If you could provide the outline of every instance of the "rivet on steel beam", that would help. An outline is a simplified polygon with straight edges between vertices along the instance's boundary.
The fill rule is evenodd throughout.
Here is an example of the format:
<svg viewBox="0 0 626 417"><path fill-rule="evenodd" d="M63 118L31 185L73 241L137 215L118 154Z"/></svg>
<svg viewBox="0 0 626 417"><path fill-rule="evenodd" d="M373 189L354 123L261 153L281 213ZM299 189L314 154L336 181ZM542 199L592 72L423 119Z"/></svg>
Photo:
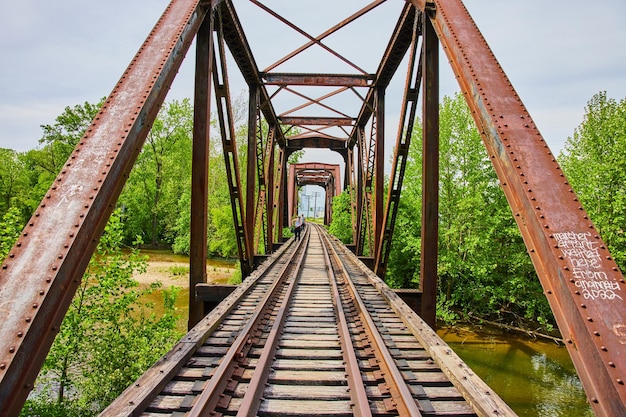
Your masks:
<svg viewBox="0 0 626 417"><path fill-rule="evenodd" d="M4 370L6 368L6 364L5 363L1 363L0 366L0 370Z"/></svg>
<svg viewBox="0 0 626 417"><path fill-rule="evenodd" d="M624 383L622 379L618 378L617 380L616 378L617 383L621 385L624 385Z"/></svg>
<svg viewBox="0 0 626 417"><path fill-rule="evenodd" d="M35 302L32 306L33 309L37 309L38 308L38 304L36 303Z"/></svg>
<svg viewBox="0 0 626 417"><path fill-rule="evenodd" d="M552 294L552 291L551 290L547 290L547 294Z"/></svg>
<svg viewBox="0 0 626 417"><path fill-rule="evenodd" d="M570 267L566 266L565 265L564 270L568 271L570 269L568 268Z"/></svg>
<svg viewBox="0 0 626 417"><path fill-rule="evenodd" d="M15 346L14 348L13 346L9 348L9 352L12 353L16 352L15 351Z"/></svg>
<svg viewBox="0 0 626 417"><path fill-rule="evenodd" d="M584 303L580 305L582 309L583 308L586 308L586 303L585 305Z"/></svg>
<svg viewBox="0 0 626 417"><path fill-rule="evenodd" d="M602 351L607 352L608 350L606 346L602 345L600 348Z"/></svg>
<svg viewBox="0 0 626 417"><path fill-rule="evenodd" d="M593 321L592 317L587 317L587 321L592 322L593 322Z"/></svg>
<svg viewBox="0 0 626 417"><path fill-rule="evenodd" d="M31 317L26 317L25 320L28 324L32 319Z"/></svg>
<svg viewBox="0 0 626 417"><path fill-rule="evenodd" d="M17 334L17 337L21 338L23 336L23 332L21 331L20 330Z"/></svg>
<svg viewBox="0 0 626 417"><path fill-rule="evenodd" d="M594 333L594 335L599 337L600 335L601 334L597 331L594 331L593 335Z"/></svg>
<svg viewBox="0 0 626 417"><path fill-rule="evenodd" d="M609 363L608 361L608 365L611 367L615 368L615 363L610 361Z"/></svg>
<svg viewBox="0 0 626 417"><path fill-rule="evenodd" d="M573 283L576 281L572 278L571 277L569 281L572 283Z"/></svg>
<svg viewBox="0 0 626 417"><path fill-rule="evenodd" d="M593 403L598 403L598 399L594 397L592 397L591 400Z"/></svg>

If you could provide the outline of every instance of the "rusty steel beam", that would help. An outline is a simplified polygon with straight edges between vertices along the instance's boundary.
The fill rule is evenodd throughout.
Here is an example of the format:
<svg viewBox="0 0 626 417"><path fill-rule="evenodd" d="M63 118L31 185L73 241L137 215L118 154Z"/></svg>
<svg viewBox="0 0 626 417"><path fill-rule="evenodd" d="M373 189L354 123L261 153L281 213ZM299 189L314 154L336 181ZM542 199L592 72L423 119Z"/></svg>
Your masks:
<svg viewBox="0 0 626 417"><path fill-rule="evenodd" d="M266 198L266 216L267 220L266 231L266 253L270 253L273 252L274 244L276 235L274 231L275 223L274 213L276 212L274 186L276 180L275 169L276 131L278 128L274 125L270 125L268 129L268 135L265 159L266 159L265 170L265 176L266 182L265 186Z"/></svg>
<svg viewBox="0 0 626 417"><path fill-rule="evenodd" d="M0 311L3 318L0 325L0 416L18 415L52 343L121 190L179 67L207 11L198 7L199 0L178 0L170 4L118 82L64 166L27 225L0 270Z"/></svg>
<svg viewBox="0 0 626 417"><path fill-rule="evenodd" d="M210 41L213 29L213 22L212 15L208 15L203 21L196 38L196 58L194 104L194 119L193 136L190 235L189 311L188 316L188 329L193 328L205 315L204 302L196 300L195 289L197 284L206 283L208 208L208 197L210 122L211 81L213 45Z"/></svg>
<svg viewBox="0 0 626 417"><path fill-rule="evenodd" d="M420 287L422 291L421 310L421 318L435 330L436 324L438 235L439 151L439 71L438 58L439 46L437 36L429 18L424 18L422 34L423 38L422 48L424 93L422 111L423 115L422 144L422 205L421 234Z"/></svg>
<svg viewBox="0 0 626 417"><path fill-rule="evenodd" d="M373 221L373 247L370 247L370 256L375 257L377 253L379 244L382 236L384 197L384 181L385 177L384 172L384 164L385 160L384 156L385 136L385 90L379 87L376 96L375 116L376 122L376 139L374 153L374 186L373 195L374 201L372 221Z"/></svg>
<svg viewBox="0 0 626 417"><path fill-rule="evenodd" d="M358 133L358 127L365 127L374 112L375 100L375 88L380 88L385 89L389 84L412 42L412 34L414 18L416 11L414 7L407 2L403 9L397 24L392 34L389 42L382 59L376 72L374 81L366 96L362 107L356 120L355 127L349 135L350 139L348 147L352 147L356 144Z"/></svg>
<svg viewBox="0 0 626 417"><path fill-rule="evenodd" d="M467 11L460 0L434 0L433 25L470 108L508 200L571 357L587 394L591 407L598 416L626 416L626 294L624 277L583 207L537 127ZM424 7L423 2L411 0L416 7Z"/></svg>
<svg viewBox="0 0 626 417"><path fill-rule="evenodd" d="M260 74L264 80L266 85L285 85L314 86L352 87L368 87L371 83L373 79L373 75L351 74L309 74L269 73Z"/></svg>
<svg viewBox="0 0 626 417"><path fill-rule="evenodd" d="M286 180L287 170L287 161L288 157L284 148L279 148L275 174L274 178L277 178L274 182L274 212L275 218L274 223L276 226L276 241L283 242L283 229L285 226L285 208L286 210L285 201L285 193L287 178Z"/></svg>
<svg viewBox="0 0 626 417"><path fill-rule="evenodd" d="M248 114L247 150L246 185L246 211L245 216L247 236L246 240L250 242L255 242L255 229L257 209L257 203L264 204L264 197L263 193L264 189L263 168L263 139L260 131L261 125L257 117L260 95L258 86L254 85L249 87ZM253 243L251 246L252 250L250 254L250 258L254 258L257 253L258 246ZM259 182L258 186L260 191L257 195L256 182L257 178Z"/></svg>
<svg viewBox="0 0 626 417"><path fill-rule="evenodd" d="M392 166L389 182L387 198L380 239L374 265L374 271L379 277L384 278L391 248L394 229L399 206L404 174L416 116L422 75L422 58L418 54L418 43L421 32L422 17L421 13L414 18L413 45L410 52L405 84L403 104L401 110Z"/></svg>
<svg viewBox="0 0 626 417"><path fill-rule="evenodd" d="M361 73L365 74L367 73L342 55L338 53L321 42L324 39L375 8L387 0L376 0L371 3L316 37L310 35L299 27L262 4L256 0L250 0L255 4L297 32L311 40L269 66L263 72L268 72L302 52L312 46L316 44L347 64L351 66Z"/></svg>
<svg viewBox="0 0 626 417"><path fill-rule="evenodd" d="M218 18L215 23L217 38L217 47L213 56L213 82L216 100L222 145L222 149L224 158L236 236L240 265L243 277L245 277L251 272L253 264L253 256L252 241L247 230L247 222L244 206L238 159L237 145L229 86L223 33L222 20ZM218 10L223 10L224 4ZM223 13L218 13L219 17Z"/></svg>
<svg viewBox="0 0 626 417"><path fill-rule="evenodd" d="M221 12L221 19L224 38L235 61L244 79L248 86L260 86L260 96L261 110L268 123L278 125L278 121L276 113L272 105L270 96L260 76L260 72L257 65L246 37L231 0L224 0L220 8ZM285 139L282 130L278 128L276 138L279 146L285 147Z"/></svg>
<svg viewBox="0 0 626 417"><path fill-rule="evenodd" d="M307 117L303 116L299 117L295 116L282 116L278 118L280 122L285 125L306 126L352 126L354 123L354 119L347 117Z"/></svg>

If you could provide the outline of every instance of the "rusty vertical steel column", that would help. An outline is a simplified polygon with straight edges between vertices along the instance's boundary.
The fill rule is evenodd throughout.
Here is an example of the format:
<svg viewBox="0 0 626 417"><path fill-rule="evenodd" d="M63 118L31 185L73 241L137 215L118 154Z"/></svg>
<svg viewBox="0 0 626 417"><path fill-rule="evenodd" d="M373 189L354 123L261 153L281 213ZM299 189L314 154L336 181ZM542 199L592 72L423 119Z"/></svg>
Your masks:
<svg viewBox="0 0 626 417"><path fill-rule="evenodd" d="M288 187L287 190L287 196L288 218L289 226L291 226L291 221L293 218L297 209L297 201L295 195L297 194L296 190L297 186L295 176L296 178L296 174L295 165L291 164L289 166L289 172L287 180Z"/></svg>
<svg viewBox="0 0 626 417"><path fill-rule="evenodd" d="M267 199L266 206L267 213L266 242L266 253L273 253L274 237L275 236L274 229L275 225L274 218L275 209L274 188L275 155L276 135L277 126L274 124L270 124L268 131L268 137L267 154L265 155L267 168L265 172L266 190Z"/></svg>
<svg viewBox="0 0 626 417"><path fill-rule="evenodd" d="M357 130L357 147L358 153L356 166L357 170L356 215L356 236L355 243L356 247L355 251L357 256L363 255L364 240L363 238L365 234L362 233L363 223L363 210L365 194L364 189L364 159L365 155L364 144L364 128L359 126Z"/></svg>
<svg viewBox="0 0 626 417"><path fill-rule="evenodd" d="M426 17L423 20L423 46L422 59L424 92L423 97L423 133L422 198L422 232L421 241L420 286L422 291L421 316L432 328L436 328L437 265L438 249L438 222L439 140L439 90L438 39L430 19ZM425 13L433 13L428 9Z"/></svg>
<svg viewBox="0 0 626 417"><path fill-rule="evenodd" d="M247 165L246 172L246 210L245 217L247 236L246 240L250 242L255 242L255 229L256 195L257 159L256 151L257 147L257 115L259 107L259 85L251 85L249 87L248 120ZM255 253L248 255L253 258ZM254 248L254 244L250 247Z"/></svg>
<svg viewBox="0 0 626 417"><path fill-rule="evenodd" d="M374 235L373 244L374 248L370 248L370 256L375 257L378 250L378 247L382 233L384 209L384 167L385 157L384 153L385 137L385 89L379 87L376 92L376 131L375 168L375 178L374 193L375 199L373 211Z"/></svg>
<svg viewBox="0 0 626 417"><path fill-rule="evenodd" d="M284 193L286 179L287 161L285 149L279 148L278 163L276 169L276 179L274 187L275 192L274 193L275 198L274 202L276 219L276 226L277 230L276 241L282 242L284 237L283 234L285 211L285 191Z"/></svg>
<svg viewBox="0 0 626 417"><path fill-rule="evenodd" d="M248 239L247 226L238 158L237 144L227 68L226 49L224 34L223 10L221 8L226 7L224 2L217 8L218 16L214 26L217 36L215 49L213 55L213 82L216 99L218 118L222 143L222 148L230 194L231 205L238 248L241 271L244 278L248 276L252 269L253 259L252 241Z"/></svg>
<svg viewBox="0 0 626 417"><path fill-rule="evenodd" d="M356 239L357 233L356 213L357 209L356 182L357 184L354 159L354 147L348 149L346 168L346 179L348 182L347 187L349 191L350 199L350 212L351 216L352 238L352 244L356 246L357 238Z"/></svg>
<svg viewBox="0 0 626 417"><path fill-rule="evenodd" d="M211 40L213 29L213 20L212 13L208 13L203 21L196 38L196 58L194 104L194 118L192 164L190 238L189 310L188 323L188 330L193 327L205 316L204 305L203 301L196 301L195 294L196 283L206 283L207 234L208 218L208 180L209 158L211 83L213 44Z"/></svg>

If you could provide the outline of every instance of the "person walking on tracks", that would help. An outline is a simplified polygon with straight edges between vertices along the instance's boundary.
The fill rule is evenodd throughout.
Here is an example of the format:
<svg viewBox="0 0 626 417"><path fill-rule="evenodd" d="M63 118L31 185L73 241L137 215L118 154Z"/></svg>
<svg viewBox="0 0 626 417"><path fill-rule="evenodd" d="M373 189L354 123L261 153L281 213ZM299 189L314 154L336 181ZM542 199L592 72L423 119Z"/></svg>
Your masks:
<svg viewBox="0 0 626 417"><path fill-rule="evenodd" d="M303 225L302 222L302 218L301 216L297 216L294 220L294 225L293 223L294 229L295 237L298 241L300 239L301 231Z"/></svg>

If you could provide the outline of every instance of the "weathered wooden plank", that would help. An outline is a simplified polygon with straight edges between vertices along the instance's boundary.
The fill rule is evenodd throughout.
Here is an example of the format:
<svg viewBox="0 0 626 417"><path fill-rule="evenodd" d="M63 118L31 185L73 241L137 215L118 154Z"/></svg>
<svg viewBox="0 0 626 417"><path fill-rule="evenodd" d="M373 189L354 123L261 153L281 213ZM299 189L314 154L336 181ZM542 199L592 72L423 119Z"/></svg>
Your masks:
<svg viewBox="0 0 626 417"><path fill-rule="evenodd" d="M307 401L297 400L293 401L287 400L270 399L263 402L260 408L260 412L269 417L277 416L331 416L352 415L351 401Z"/></svg>
<svg viewBox="0 0 626 417"><path fill-rule="evenodd" d="M270 374L269 379L270 383L283 384L308 385L314 384L321 385L347 385L344 371L328 371L306 370L276 370Z"/></svg>
<svg viewBox="0 0 626 417"><path fill-rule="evenodd" d="M288 349L278 348L275 356L278 358L303 359L338 359L343 357L340 351L334 351L315 349L308 350L296 349Z"/></svg>
<svg viewBox="0 0 626 417"><path fill-rule="evenodd" d="M319 386L301 385L297 386L291 385L278 385L274 384L267 387L264 392L264 398L269 399L283 399L287 400L292 399L297 399L301 401L310 400L323 400L327 401L336 400L349 400L350 398L349 392L347 386L343 387L339 387L334 385Z"/></svg>
<svg viewBox="0 0 626 417"><path fill-rule="evenodd" d="M273 368L277 370L317 370L321 371L332 370L345 370L345 365L343 360L315 360L309 359L305 360L283 359L276 359L273 364Z"/></svg>
<svg viewBox="0 0 626 417"><path fill-rule="evenodd" d="M315 349L336 350L340 348L338 341L334 343L327 340L297 339L284 339L278 344L282 348L305 349Z"/></svg>

